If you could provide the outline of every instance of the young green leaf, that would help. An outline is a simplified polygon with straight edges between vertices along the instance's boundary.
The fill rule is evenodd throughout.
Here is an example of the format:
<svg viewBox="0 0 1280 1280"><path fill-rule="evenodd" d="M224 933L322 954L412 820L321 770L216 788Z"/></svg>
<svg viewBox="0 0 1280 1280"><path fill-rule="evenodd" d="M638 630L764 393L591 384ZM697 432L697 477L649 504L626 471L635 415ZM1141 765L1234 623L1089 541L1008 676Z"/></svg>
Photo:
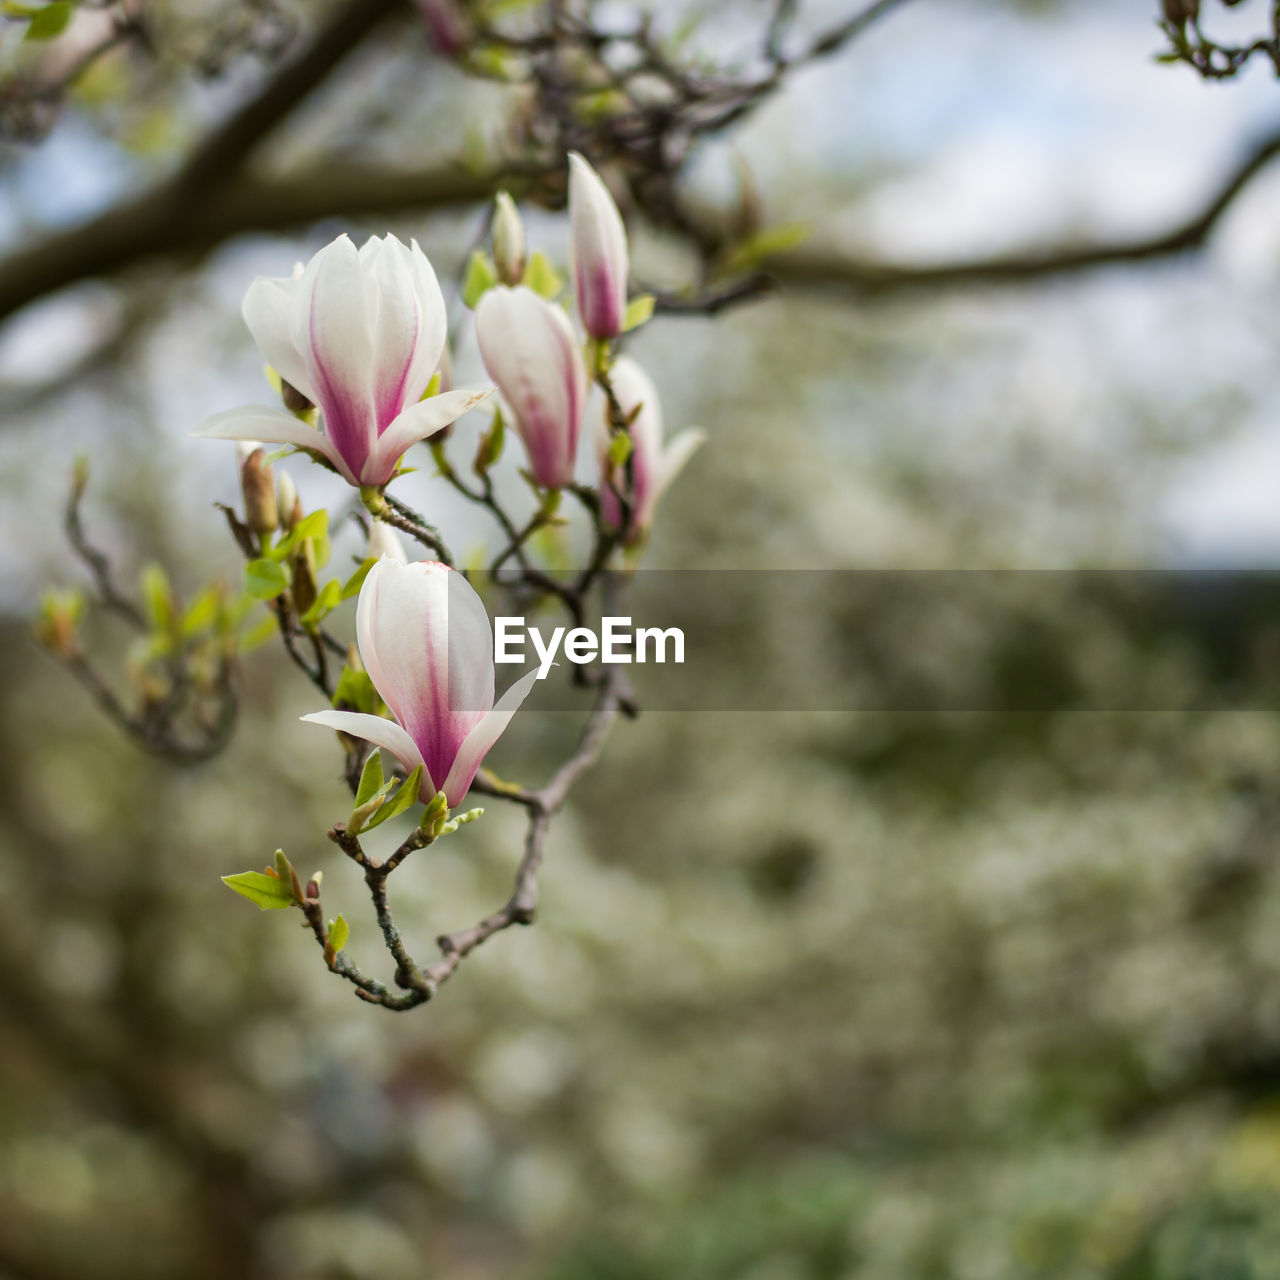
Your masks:
<svg viewBox="0 0 1280 1280"><path fill-rule="evenodd" d="M423 766L419 764L403 783L393 799L381 807L368 823L367 829L371 829L407 810L416 801L420 789L423 772Z"/></svg>
<svg viewBox="0 0 1280 1280"><path fill-rule="evenodd" d="M560 294L564 286L564 281L543 253L535 252L531 257L526 267L522 283L546 299L553 300Z"/></svg>
<svg viewBox="0 0 1280 1280"><path fill-rule="evenodd" d="M371 714L376 714L378 699L370 678L366 672L356 671L349 667L344 667L340 675L332 700L333 705L339 709L348 708Z"/></svg>
<svg viewBox="0 0 1280 1280"><path fill-rule="evenodd" d="M329 947L335 955L344 949L350 936L350 928L343 915L339 914L329 925Z"/></svg>
<svg viewBox="0 0 1280 1280"><path fill-rule="evenodd" d="M72 17L73 5L67 0L56 0L35 12L31 17L24 39L31 41L40 41L53 39L65 29Z"/></svg>
<svg viewBox="0 0 1280 1280"><path fill-rule="evenodd" d="M287 908L295 903L291 886L277 877L258 872L250 871L220 878L229 888L255 904L262 910Z"/></svg>
<svg viewBox="0 0 1280 1280"><path fill-rule="evenodd" d="M372 558L366 558L348 580L341 587L341 600L345 600L358 595L364 581L376 561Z"/></svg>
<svg viewBox="0 0 1280 1280"><path fill-rule="evenodd" d="M245 567L245 590L257 600L273 599L283 593L289 585L289 578L283 566L270 559L260 558L248 562Z"/></svg>
<svg viewBox="0 0 1280 1280"><path fill-rule="evenodd" d="M501 455L505 439L505 431L504 420L500 410L494 414L490 428L481 438L473 464L473 468L477 475L483 475L495 464Z"/></svg>
<svg viewBox="0 0 1280 1280"><path fill-rule="evenodd" d="M330 612L340 604L343 597L341 585L335 578L325 583L314 602L301 617L300 621L304 627L310 628L316 625Z"/></svg>
<svg viewBox="0 0 1280 1280"><path fill-rule="evenodd" d="M140 580L148 618L153 628L159 631L167 632L171 630L175 620L175 602L167 575L160 565L152 563L143 568Z"/></svg>
<svg viewBox="0 0 1280 1280"><path fill-rule="evenodd" d="M462 300L469 309L474 309L485 292L497 283L497 273L487 254L478 248L473 250L468 263L462 287Z"/></svg>
<svg viewBox="0 0 1280 1280"><path fill-rule="evenodd" d="M223 595L221 587L216 583L204 589L184 614L181 624L182 633L188 636L198 634L211 628L217 621L221 610Z"/></svg>
<svg viewBox="0 0 1280 1280"><path fill-rule="evenodd" d="M623 331L630 331L647 322L653 314L656 300L653 294L642 294L628 301L624 317Z"/></svg>
<svg viewBox="0 0 1280 1280"><path fill-rule="evenodd" d="M289 534L267 552L267 556L274 561L282 560L292 553L304 539L316 539L318 552L320 543L327 545L328 513L326 509L322 508L308 514L291 530ZM317 563L323 563L318 553Z"/></svg>
<svg viewBox="0 0 1280 1280"><path fill-rule="evenodd" d="M380 750L374 749L370 753L363 767L355 798L356 807L368 802L383 786L384 775Z"/></svg>

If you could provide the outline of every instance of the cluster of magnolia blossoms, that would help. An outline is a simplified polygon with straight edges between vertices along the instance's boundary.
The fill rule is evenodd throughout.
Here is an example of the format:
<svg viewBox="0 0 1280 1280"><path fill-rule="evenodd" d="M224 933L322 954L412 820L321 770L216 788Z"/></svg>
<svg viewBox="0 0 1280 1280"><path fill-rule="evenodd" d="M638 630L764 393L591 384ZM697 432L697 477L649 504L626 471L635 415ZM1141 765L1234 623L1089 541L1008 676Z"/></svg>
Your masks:
<svg viewBox="0 0 1280 1280"><path fill-rule="evenodd" d="M407 247L390 234L358 248L343 234L285 278L257 278L243 300L243 318L279 383L284 407L237 407L205 421L196 434L242 441L261 467L259 441L294 446L356 485L374 517L388 514L383 493L410 447L440 433L491 395L493 389L451 390L445 304L433 268L415 241ZM579 155L570 158L569 214L571 271L582 339L557 299L560 281L541 254L526 262L524 230L514 203L503 193L495 202L491 257L468 276L463 299L474 309L477 346L500 395L500 408L524 442L530 479L542 501L573 482L592 378L601 385L598 421L599 513L620 543L633 546L646 537L660 494L702 438L690 430L665 445L656 387L634 360L611 358L610 342L649 313L643 299L628 307L628 243L621 216L603 181ZM421 768L421 799L443 794L450 808L461 802L480 764L530 689L536 671L519 680L495 706L492 633L482 602L463 576L437 562L407 564L393 534L375 521L369 556L376 560L359 591L357 634L361 663L393 719L349 710L325 710L304 718L384 747L411 773Z"/></svg>

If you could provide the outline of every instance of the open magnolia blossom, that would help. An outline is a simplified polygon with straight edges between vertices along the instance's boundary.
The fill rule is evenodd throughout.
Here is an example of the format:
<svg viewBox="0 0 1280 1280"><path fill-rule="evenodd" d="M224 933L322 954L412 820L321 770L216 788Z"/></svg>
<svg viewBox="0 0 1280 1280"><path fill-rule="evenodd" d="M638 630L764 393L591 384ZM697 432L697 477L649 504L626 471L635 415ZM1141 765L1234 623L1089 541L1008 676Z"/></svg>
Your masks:
<svg viewBox="0 0 1280 1280"><path fill-rule="evenodd" d="M445 350L447 319L444 301L432 267L415 241L407 246L391 235L369 239L359 251L345 234L338 237L289 278L258 278L249 288L241 310L260 351L279 376L319 408L325 430L314 429L282 409L243 405L206 420L194 434L207 437L289 444L321 455L353 485L385 486L408 447L439 432L486 397L490 391L448 391L422 399Z"/></svg>
<svg viewBox="0 0 1280 1280"><path fill-rule="evenodd" d="M685 428L664 445L662 415L657 390L651 378L636 361L626 356L618 358L611 370L611 384L624 415L630 418L632 502L623 541L633 543L649 531L660 497L705 438L705 433L699 428ZM623 488L623 469L610 460L609 406L605 402L598 434L602 474L600 495L602 515L611 528L620 528L623 516L617 488Z"/></svg>
<svg viewBox="0 0 1280 1280"><path fill-rule="evenodd" d="M530 459L530 471L537 483L545 488L561 488L572 482L580 427L587 394L587 374L578 341L564 312L527 287L495 286L484 293L476 309L476 335L485 366L503 394Z"/></svg>
<svg viewBox="0 0 1280 1280"><path fill-rule="evenodd" d="M628 248L626 233L619 210L603 181L587 161L577 152L570 155L569 201L571 262L578 312L584 328L593 338L608 339L617 336L624 328L627 302Z"/></svg>
<svg viewBox="0 0 1280 1280"><path fill-rule="evenodd" d="M302 718L363 739L393 754L409 773L422 764L421 798L428 802L442 790L451 809L462 801L481 763L524 700L537 677L536 669L521 677L494 706L493 638L490 622L481 599L462 575L437 562L403 563L386 556L373 565L360 591L357 612L357 638L361 659L375 688L396 719L329 709Z"/></svg>

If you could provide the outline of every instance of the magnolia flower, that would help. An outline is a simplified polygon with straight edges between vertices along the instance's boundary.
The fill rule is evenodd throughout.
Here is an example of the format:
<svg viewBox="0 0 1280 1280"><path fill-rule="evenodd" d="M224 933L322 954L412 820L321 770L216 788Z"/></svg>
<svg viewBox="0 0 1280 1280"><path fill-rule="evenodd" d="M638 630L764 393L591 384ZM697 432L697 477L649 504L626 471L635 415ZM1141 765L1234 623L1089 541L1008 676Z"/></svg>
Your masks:
<svg viewBox="0 0 1280 1280"><path fill-rule="evenodd" d="M408 772L423 765L420 797L428 802L441 790L452 808L466 795L477 769L527 695L537 675L536 668L518 680L494 706L493 638L489 620L479 596L462 575L437 562L401 563L385 556L372 567L360 591L357 612L357 636L360 656L374 686L396 719L329 709L302 718L366 740L394 755Z"/></svg>
<svg viewBox="0 0 1280 1280"><path fill-rule="evenodd" d="M366 553L366 558L376 560L386 557L407 564L408 558L400 539L392 528L381 520L374 520L370 529Z"/></svg>
<svg viewBox="0 0 1280 1280"><path fill-rule="evenodd" d="M527 287L495 286L484 293L476 309L476 334L485 366L504 395L529 456L534 481L545 488L561 488L572 481L580 426L587 390L587 374L578 342L563 311Z"/></svg>
<svg viewBox="0 0 1280 1280"><path fill-rule="evenodd" d="M627 239L620 213L604 182L580 154L574 153L570 155L569 205L571 261L579 316L586 331L595 338L606 339L617 336L624 328L627 298L628 252Z"/></svg>
<svg viewBox="0 0 1280 1280"><path fill-rule="evenodd" d="M640 365L628 357L620 357L611 368L611 385L622 410L630 419L632 450L629 461L632 482L631 505L624 541L630 545L649 531L659 498L705 438L705 433L696 427L683 430L664 445L662 413L655 385ZM615 486L625 489L624 470L610 461L609 405L605 402L599 438L602 475L601 492L602 514L607 524L618 529L622 523L622 508Z"/></svg>
<svg viewBox="0 0 1280 1280"><path fill-rule="evenodd" d="M446 311L432 266L414 241L408 248L393 236L371 239L359 250L342 234L289 278L258 278L248 290L241 310L259 349L281 377L319 407L325 421L323 434L281 409L246 406L215 415L197 429L198 436L288 444L323 455L351 484L381 487L390 480L407 448L444 428L490 393L486 391L451 391L422 400L445 346Z"/></svg>

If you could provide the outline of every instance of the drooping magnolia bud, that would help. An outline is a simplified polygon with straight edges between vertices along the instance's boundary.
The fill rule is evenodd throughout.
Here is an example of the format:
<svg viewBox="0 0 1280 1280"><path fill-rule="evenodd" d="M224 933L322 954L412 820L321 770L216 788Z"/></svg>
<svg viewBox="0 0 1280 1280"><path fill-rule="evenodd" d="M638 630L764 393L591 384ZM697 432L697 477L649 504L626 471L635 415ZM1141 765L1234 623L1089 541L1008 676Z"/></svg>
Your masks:
<svg viewBox="0 0 1280 1280"><path fill-rule="evenodd" d="M492 226L492 244L494 261L500 282L509 285L519 284L524 275L526 245L524 227L515 203L506 191L500 191L495 198Z"/></svg>
<svg viewBox="0 0 1280 1280"><path fill-rule="evenodd" d="M400 539L392 528L381 520L374 520L369 534L366 557L375 561L385 557L407 564L408 558Z"/></svg>
<svg viewBox="0 0 1280 1280"><path fill-rule="evenodd" d="M601 178L579 153L570 154L569 200L571 261L578 311L583 326L592 337L608 340L622 332L626 313L628 267L628 247L625 229L617 206Z"/></svg>
<svg viewBox="0 0 1280 1280"><path fill-rule="evenodd" d="M241 486L245 509L245 523L252 532L260 536L268 535L276 530L279 523L274 477L271 467L265 463L265 451L260 446L251 452L241 466Z"/></svg>
<svg viewBox="0 0 1280 1280"><path fill-rule="evenodd" d="M409 772L422 765L421 799L430 802L438 791L445 792L448 808L461 802L483 760L529 692L537 675L536 668L517 680L495 705L492 627L480 597L461 574L435 562L399 563L384 557L372 567L360 591L356 625L361 654L375 688L395 718L329 709L302 718L363 739L393 754Z"/></svg>
<svg viewBox="0 0 1280 1280"><path fill-rule="evenodd" d="M516 428L526 446L534 481L545 488L562 488L572 481L580 425L587 392L587 376L579 344L563 311L527 287L494 286L483 295L476 310L476 335L485 366L500 388L514 416Z"/></svg>
<svg viewBox="0 0 1280 1280"><path fill-rule="evenodd" d="M278 478L277 501L280 526L286 533L291 531L302 518L303 510L296 487L289 473L283 471Z"/></svg>

